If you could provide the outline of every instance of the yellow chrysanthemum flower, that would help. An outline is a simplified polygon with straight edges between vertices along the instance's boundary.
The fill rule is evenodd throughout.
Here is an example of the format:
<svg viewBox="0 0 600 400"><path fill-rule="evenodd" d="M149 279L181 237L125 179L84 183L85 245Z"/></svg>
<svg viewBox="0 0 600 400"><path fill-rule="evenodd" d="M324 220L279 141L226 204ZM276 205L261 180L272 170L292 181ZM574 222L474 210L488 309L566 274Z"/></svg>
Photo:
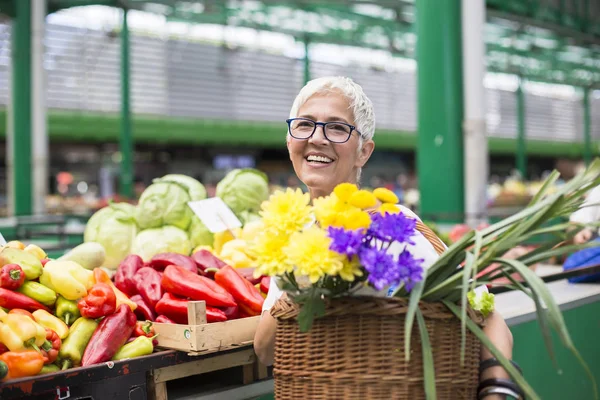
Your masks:
<svg viewBox="0 0 600 400"><path fill-rule="evenodd" d="M313 208L316 220L317 220L321 227L325 229L330 226L337 226L335 227L343 226L343 214L349 210L354 208L340 201L334 192L329 196L323 197L313 200Z"/></svg>
<svg viewBox="0 0 600 400"><path fill-rule="evenodd" d="M348 203L353 206L357 207L361 209L365 209L373 207L377 204L377 200L373 193L366 190L360 190L353 193L348 200Z"/></svg>
<svg viewBox="0 0 600 400"><path fill-rule="evenodd" d="M378 208L378 212L382 214L388 213L391 214L395 214L400 213L400 209L397 205L390 203L384 203Z"/></svg>
<svg viewBox="0 0 600 400"><path fill-rule="evenodd" d="M386 188L377 188L373 191L373 195L379 200L383 203L387 203L396 204L399 202L397 195L390 190Z"/></svg>
<svg viewBox="0 0 600 400"><path fill-rule="evenodd" d="M288 188L285 192L279 191L275 192L268 200L262 204L260 215L262 216L264 225L266 230L281 232L289 235L294 232L301 230L305 225L311 221L312 208L309 204L311 196L307 193L303 193L300 188L295 190Z"/></svg>
<svg viewBox="0 0 600 400"><path fill-rule="evenodd" d="M371 220L369 213L362 211L358 209L351 209L339 215L338 224L333 226L342 227L348 230L354 230L362 228L367 228L370 226Z"/></svg>
<svg viewBox="0 0 600 400"><path fill-rule="evenodd" d="M270 276L283 275L284 273L293 271L293 265L289 263L287 254L283 251L284 247L288 245L289 241L289 237L282 234L276 234L269 232L262 232L252 243L250 252L255 259L256 268L253 274L257 277L264 275Z"/></svg>
<svg viewBox="0 0 600 400"><path fill-rule="evenodd" d="M350 282L352 282L356 279L354 278L363 276L363 272L360 267L360 262L358 257L354 256L351 260L345 259L343 262L343 268L339 271L338 275L344 280Z"/></svg>
<svg viewBox="0 0 600 400"><path fill-rule="evenodd" d="M359 190L355 184L347 183L341 183L336 186L333 192L341 202L347 202L352 195Z"/></svg>
<svg viewBox="0 0 600 400"><path fill-rule="evenodd" d="M301 232L294 233L289 240L289 244L282 250L287 256L290 264L296 267L295 275L301 275L308 276L311 283L315 283L326 274L331 275L335 275L343 268L343 261L345 256L332 251L329 248L331 241L324 230L313 226Z"/></svg>

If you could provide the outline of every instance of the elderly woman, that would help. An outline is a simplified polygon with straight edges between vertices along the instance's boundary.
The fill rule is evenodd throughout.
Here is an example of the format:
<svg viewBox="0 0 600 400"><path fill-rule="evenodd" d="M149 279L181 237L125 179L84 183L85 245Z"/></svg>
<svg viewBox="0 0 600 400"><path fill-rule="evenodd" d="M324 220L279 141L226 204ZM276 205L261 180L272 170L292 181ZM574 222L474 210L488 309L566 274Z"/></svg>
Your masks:
<svg viewBox="0 0 600 400"><path fill-rule="evenodd" d="M374 150L375 117L372 103L360 86L347 77L326 77L310 81L299 93L292 106L288 122L287 149L297 177L308 187L312 199L331 194L336 185L346 182L358 184L362 167L366 164ZM284 293L273 283L264 304L262 316L254 340L255 351L262 362L268 365L273 364L276 321L268 311ZM486 334L498 348L509 360L512 356L512 335L502 317L494 312L488 319L484 329ZM419 233L412 254L425 260L425 268L437 260L438 255L434 247ZM506 373L499 365L483 370L482 379L497 378L508 378ZM482 361L493 357L484 347L481 354ZM502 398L491 394L485 399ZM403 208L403 212L411 213L408 209Z"/></svg>

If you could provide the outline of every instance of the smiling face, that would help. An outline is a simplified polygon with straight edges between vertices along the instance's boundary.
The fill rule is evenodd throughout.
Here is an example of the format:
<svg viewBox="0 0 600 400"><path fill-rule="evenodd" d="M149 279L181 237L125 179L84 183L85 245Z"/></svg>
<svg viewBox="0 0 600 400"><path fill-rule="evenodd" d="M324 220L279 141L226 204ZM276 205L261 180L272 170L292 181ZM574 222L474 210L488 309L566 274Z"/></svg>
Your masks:
<svg viewBox="0 0 600 400"><path fill-rule="evenodd" d="M309 189L312 198L329 195L338 184L346 182L356 183L358 169L363 167L369 158L374 148L373 140L364 140L360 151L358 132L354 131L348 141L344 143L331 143L325 138L322 127L318 126L312 138L305 140L298 140L288 135L287 144L290 156L296 175ZM297 117L307 118L320 122L330 122L337 121L355 125L354 117L348 101L345 96L338 91L331 91L313 95L300 107Z"/></svg>

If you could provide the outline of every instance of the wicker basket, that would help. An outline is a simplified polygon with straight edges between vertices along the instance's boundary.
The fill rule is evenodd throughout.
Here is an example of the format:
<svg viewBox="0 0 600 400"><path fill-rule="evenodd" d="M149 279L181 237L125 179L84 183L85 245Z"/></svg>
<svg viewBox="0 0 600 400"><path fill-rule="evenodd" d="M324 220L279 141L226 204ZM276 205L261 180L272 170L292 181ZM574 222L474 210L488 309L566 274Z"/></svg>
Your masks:
<svg viewBox="0 0 600 400"><path fill-rule="evenodd" d="M416 320L413 329L411 343L411 359L407 363L404 358L404 324L408 301L398 298L352 298L338 299L329 303L324 317L315 320L311 330L306 333L300 333L296 319L300 308L289 300L279 300L270 312L277 320L274 373L275 383L275 396L276 400L301 399L370 399L425 399L420 337ZM478 380L478 368L480 353L480 341L467 330L465 360L464 366L460 365L461 326L459 320L440 303L422 303L420 307L425 318L434 357L436 385L438 399L475 399Z"/></svg>

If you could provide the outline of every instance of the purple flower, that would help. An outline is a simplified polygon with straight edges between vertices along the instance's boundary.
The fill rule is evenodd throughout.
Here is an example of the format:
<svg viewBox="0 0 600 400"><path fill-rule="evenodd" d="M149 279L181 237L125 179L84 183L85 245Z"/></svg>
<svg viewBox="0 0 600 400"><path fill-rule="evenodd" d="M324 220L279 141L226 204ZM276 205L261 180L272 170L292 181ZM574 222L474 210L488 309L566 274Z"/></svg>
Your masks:
<svg viewBox="0 0 600 400"><path fill-rule="evenodd" d="M372 247L364 247L361 250L359 255L361 263L368 273L368 280L373 287L379 290L398 282L399 278L398 266L393 257L384 250L380 250Z"/></svg>
<svg viewBox="0 0 600 400"><path fill-rule="evenodd" d="M363 242L364 236L364 232L361 230L346 230L342 228L328 227L328 234L332 241L329 249L340 254L344 254L350 257L357 255Z"/></svg>
<svg viewBox="0 0 600 400"><path fill-rule="evenodd" d="M414 244L411 238L416 232L416 220L412 218L406 217L403 213L393 214L386 213L384 216L378 213L372 217L372 221L368 233L371 236L386 241L396 241L402 243Z"/></svg>
<svg viewBox="0 0 600 400"><path fill-rule="evenodd" d="M408 292L413 288L414 284L422 280L422 275L423 271L422 264L424 260L422 259L415 259L413 255L409 251L405 250L398 256L397 263L398 267L401 272L400 275L401 280L405 282L405 287Z"/></svg>

